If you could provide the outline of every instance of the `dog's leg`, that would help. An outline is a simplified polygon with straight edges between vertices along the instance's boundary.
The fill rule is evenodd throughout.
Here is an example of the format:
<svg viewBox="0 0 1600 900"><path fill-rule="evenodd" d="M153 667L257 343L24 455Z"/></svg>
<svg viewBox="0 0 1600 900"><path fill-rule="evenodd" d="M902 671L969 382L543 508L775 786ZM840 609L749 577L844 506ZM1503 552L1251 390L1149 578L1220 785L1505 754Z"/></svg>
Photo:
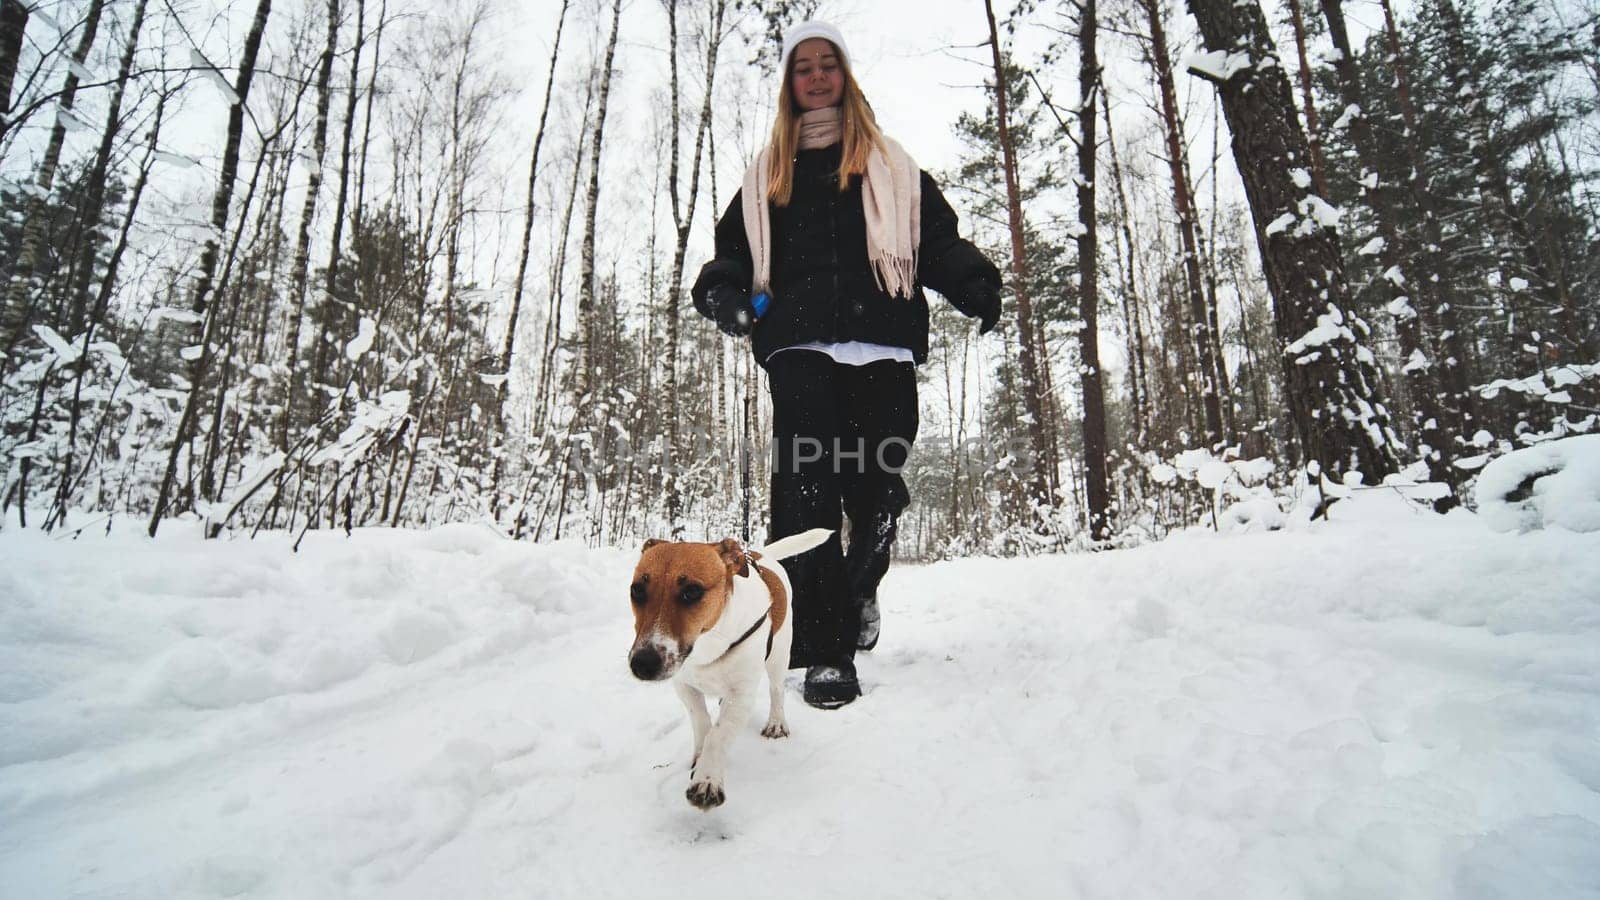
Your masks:
<svg viewBox="0 0 1600 900"><path fill-rule="evenodd" d="M748 690L741 690L722 699L717 720L707 736L699 763L696 767L686 795L691 804L706 811L720 805L726 800L723 786L728 748L732 741L742 730L748 720L752 699Z"/></svg>
<svg viewBox="0 0 1600 900"><path fill-rule="evenodd" d="M711 723L705 703L704 694L698 690L674 679L673 684L680 699L685 706L690 717L693 733L694 750L691 766L692 771L698 765Z"/></svg>
<svg viewBox="0 0 1600 900"><path fill-rule="evenodd" d="M761 733L764 737L773 739L789 737L789 733L784 714L784 678L788 667L791 650L790 643L786 637L775 641L771 654L765 663L769 683L770 703L769 717Z"/></svg>

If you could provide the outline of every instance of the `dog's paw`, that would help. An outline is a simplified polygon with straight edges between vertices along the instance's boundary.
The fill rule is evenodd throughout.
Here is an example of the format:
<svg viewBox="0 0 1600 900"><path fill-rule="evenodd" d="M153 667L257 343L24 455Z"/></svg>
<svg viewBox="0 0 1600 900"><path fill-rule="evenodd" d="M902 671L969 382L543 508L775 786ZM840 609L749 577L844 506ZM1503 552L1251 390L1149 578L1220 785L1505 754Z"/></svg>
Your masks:
<svg viewBox="0 0 1600 900"><path fill-rule="evenodd" d="M766 738L775 739L787 738L790 733L785 723L781 722L769 723L761 730L761 735Z"/></svg>
<svg viewBox="0 0 1600 900"><path fill-rule="evenodd" d="M708 781L698 781L691 784L686 792L687 799L694 806L702 810L710 810L723 804L725 800L725 792L719 783Z"/></svg>

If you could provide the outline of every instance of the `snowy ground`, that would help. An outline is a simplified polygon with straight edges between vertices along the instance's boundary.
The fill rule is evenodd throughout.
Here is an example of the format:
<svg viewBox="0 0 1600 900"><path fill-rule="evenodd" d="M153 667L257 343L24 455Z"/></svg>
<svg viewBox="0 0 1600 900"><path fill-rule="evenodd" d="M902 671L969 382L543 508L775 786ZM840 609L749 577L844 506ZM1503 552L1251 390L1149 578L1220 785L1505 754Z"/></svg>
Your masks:
<svg viewBox="0 0 1600 900"><path fill-rule="evenodd" d="M1336 505L1334 522L1299 531L1223 537L1195 533L1127 552L1018 561L976 560L894 569L884 587L884 642L861 662L867 697L838 712L812 711L791 694L789 740L760 740L758 714L731 757L727 806L702 814L684 802L690 735L670 688L633 681L624 662L632 625L626 594L633 553L508 543L477 527L310 536L297 556L282 538L207 543L169 528L158 541L0 533L0 897L757 897L1600 897L1600 533L1497 534L1465 511L1441 519L1366 500Z"/></svg>

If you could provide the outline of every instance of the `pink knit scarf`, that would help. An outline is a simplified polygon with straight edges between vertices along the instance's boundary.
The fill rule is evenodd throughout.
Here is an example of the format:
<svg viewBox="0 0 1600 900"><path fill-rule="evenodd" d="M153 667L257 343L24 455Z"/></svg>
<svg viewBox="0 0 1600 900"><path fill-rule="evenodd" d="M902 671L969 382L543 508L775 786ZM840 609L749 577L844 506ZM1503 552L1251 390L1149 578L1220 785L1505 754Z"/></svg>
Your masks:
<svg viewBox="0 0 1600 900"><path fill-rule="evenodd" d="M879 287L894 296L909 298L914 288L920 236L920 169L900 144L885 135L882 148L872 150L862 181L862 197L869 261ZM742 191L742 212L754 266L753 292L767 291L770 286L772 245L769 203L766 198L771 147L763 148L744 176ZM842 139L841 113L837 106L805 112L800 118L800 150L828 147Z"/></svg>

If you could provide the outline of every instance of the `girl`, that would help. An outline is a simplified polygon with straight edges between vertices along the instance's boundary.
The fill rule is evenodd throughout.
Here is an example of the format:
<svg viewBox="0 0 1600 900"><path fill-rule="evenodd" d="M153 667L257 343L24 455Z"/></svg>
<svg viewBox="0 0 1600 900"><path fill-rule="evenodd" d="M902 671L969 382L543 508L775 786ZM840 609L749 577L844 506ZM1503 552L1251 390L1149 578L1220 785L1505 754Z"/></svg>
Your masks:
<svg viewBox="0 0 1600 900"><path fill-rule="evenodd" d="M919 425L914 366L927 358L929 311L921 286L934 288L964 314L980 319L980 335L993 328L1000 314L1000 276L995 266L957 232L957 218L934 182L895 141L883 135L851 72L845 42L836 27L810 20L785 34L778 110L769 145L758 155L715 231L716 258L704 266L692 290L696 309L733 337L749 336L756 359L766 370L774 410L770 534L774 539L818 526L836 530L827 544L786 562L794 592L795 625L791 665L806 668L804 700L815 707L837 708L860 696L853 655L876 644L878 629L877 586L887 569L898 517L910 501L902 470ZM848 553L840 541L841 509L851 525Z"/></svg>

